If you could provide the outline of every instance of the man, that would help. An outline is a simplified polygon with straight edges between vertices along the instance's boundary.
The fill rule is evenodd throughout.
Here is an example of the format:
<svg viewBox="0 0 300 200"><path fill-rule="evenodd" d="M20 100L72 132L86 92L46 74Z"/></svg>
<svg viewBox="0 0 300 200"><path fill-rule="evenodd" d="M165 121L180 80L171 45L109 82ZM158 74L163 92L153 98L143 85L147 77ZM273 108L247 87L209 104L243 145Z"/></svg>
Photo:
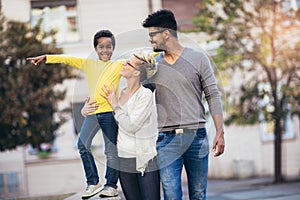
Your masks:
<svg viewBox="0 0 300 200"><path fill-rule="evenodd" d="M148 29L150 40L154 51L163 51L160 56L157 56L158 64L158 71L145 85L156 90L156 100L158 112L158 124L160 131L157 142L158 160L158 165L160 169L160 176L163 188L165 200L174 199L178 200L182 198L181 179L181 173L184 165L187 174L190 199L206 199L209 146L205 126L205 111L202 100L202 94L204 94L214 121L216 132L213 145L214 156L220 156L224 151L224 137L223 114L220 95L210 62L206 55L189 48L183 47L180 43L177 36L177 23L173 13L168 10L159 10L147 16L143 23L143 27Z"/></svg>
<svg viewBox="0 0 300 200"><path fill-rule="evenodd" d="M123 61L118 61L114 62L110 60L115 47L115 36L108 30L99 30L94 36L93 44L95 52L97 53L99 60L96 60L58 55L43 55L36 57L28 58L32 63L36 65L42 61L45 60L47 64L52 63L64 63L76 67L84 72L88 83L88 87L89 97L86 103L90 103L94 104L93 109L85 118L81 129L77 144L85 172L86 177L87 187L85 191L82 195L82 199L90 198L100 192L100 196L118 196L117 183L119 176L119 163L116 146L118 127L113 115L113 110L109 103L100 94L101 88L105 85L109 85L113 83L118 86L120 78L120 72L123 66ZM99 178L95 161L90 148L93 138L100 128L102 129L105 146L106 164L106 183L103 188L101 183L99 183Z"/></svg>

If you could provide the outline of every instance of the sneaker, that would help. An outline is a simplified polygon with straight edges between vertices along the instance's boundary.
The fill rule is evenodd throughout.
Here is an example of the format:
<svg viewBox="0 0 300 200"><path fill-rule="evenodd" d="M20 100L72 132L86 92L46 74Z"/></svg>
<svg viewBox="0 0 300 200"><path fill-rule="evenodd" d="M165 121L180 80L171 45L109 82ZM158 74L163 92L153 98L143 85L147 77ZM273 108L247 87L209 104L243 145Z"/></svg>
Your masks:
<svg viewBox="0 0 300 200"><path fill-rule="evenodd" d="M99 184L95 185L88 185L85 191L82 195L81 198L83 199L87 199L95 195L100 192L103 187Z"/></svg>
<svg viewBox="0 0 300 200"><path fill-rule="evenodd" d="M117 189L114 188L109 186L105 186L100 192L99 198L100 197L113 197L118 195L118 193Z"/></svg>

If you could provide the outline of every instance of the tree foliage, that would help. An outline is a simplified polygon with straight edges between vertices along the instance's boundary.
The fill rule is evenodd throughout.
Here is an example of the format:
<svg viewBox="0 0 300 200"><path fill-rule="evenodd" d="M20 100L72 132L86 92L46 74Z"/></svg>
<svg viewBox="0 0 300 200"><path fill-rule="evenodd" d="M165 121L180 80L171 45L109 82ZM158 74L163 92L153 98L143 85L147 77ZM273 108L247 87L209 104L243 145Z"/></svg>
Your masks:
<svg viewBox="0 0 300 200"><path fill-rule="evenodd" d="M13 149L20 145L30 144L34 147L38 147L41 143L54 141L55 132L65 120L65 116L62 112L58 112L57 103L65 98L65 91L60 91L53 89L57 84L61 84L64 80L75 77L70 68L60 65L53 65L45 66L45 64L41 64L37 67L26 61L26 58L48 53L62 53L61 49L55 47L55 41L53 38L54 32L46 33L41 30L39 25L30 29L28 24L12 21L7 21L1 16L0 27L0 120L0 151ZM46 39L53 41L46 44L42 43Z"/></svg>
<svg viewBox="0 0 300 200"><path fill-rule="evenodd" d="M213 40L220 41L220 47L216 50L217 54L215 60L219 66L234 75L238 74L240 79L234 78L236 82L228 86L230 89L228 98L230 107L226 121L227 123L252 124L262 120L268 121L274 124L275 170L274 169L275 182L282 182L283 178L281 174L281 146L282 134L285 130L283 125L288 113L299 114L300 96L299 90L300 85L300 10L293 9L289 1L284 0L204 0L200 7L199 15L195 17L194 22L198 31L203 31L211 35ZM233 88L237 82L240 86L240 90L234 90Z"/></svg>
<svg viewBox="0 0 300 200"><path fill-rule="evenodd" d="M291 105L292 112L299 115L300 61L300 30L299 11L291 10L287 1L259 0L204 0L199 9L199 13L194 19L194 23L197 27L197 31L203 31L211 35L212 40L216 40L220 41L220 47L216 50L217 55L214 59L217 65L231 73L233 70L241 75L241 79L234 83L240 83L240 89L238 93L234 92L229 93L229 99L232 106L228 113L227 123L253 124L259 120L258 115L259 110L263 111L266 120L277 120L281 121L285 117L286 111L286 104Z"/></svg>

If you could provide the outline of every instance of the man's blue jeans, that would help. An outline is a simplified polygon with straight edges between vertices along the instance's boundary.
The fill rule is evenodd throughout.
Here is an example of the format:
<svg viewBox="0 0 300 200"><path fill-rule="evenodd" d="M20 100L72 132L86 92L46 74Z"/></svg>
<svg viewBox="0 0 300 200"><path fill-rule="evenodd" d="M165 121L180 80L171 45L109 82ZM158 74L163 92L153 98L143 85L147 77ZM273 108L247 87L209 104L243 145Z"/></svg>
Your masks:
<svg viewBox="0 0 300 200"><path fill-rule="evenodd" d="M175 134L175 132L160 132L158 137L157 144L158 155L157 158L160 171L160 179L162 183L165 200L182 200L181 176L183 165L184 165L187 174L189 195L189 200L206 200L206 195L207 181L208 165L209 145L205 128L201 128L196 130L187 130L182 134Z"/></svg>
<svg viewBox="0 0 300 200"><path fill-rule="evenodd" d="M117 145L116 147L118 127L115 120L112 112L106 112L92 115L88 115L84 120L83 124L80 131L80 135L77 144L84 168L88 185L95 185L99 182L99 178L95 161L90 148L93 138L100 128L102 129L105 146L106 164L106 176L105 174L106 182L106 186L117 188L117 183L119 176L119 163L117 153Z"/></svg>

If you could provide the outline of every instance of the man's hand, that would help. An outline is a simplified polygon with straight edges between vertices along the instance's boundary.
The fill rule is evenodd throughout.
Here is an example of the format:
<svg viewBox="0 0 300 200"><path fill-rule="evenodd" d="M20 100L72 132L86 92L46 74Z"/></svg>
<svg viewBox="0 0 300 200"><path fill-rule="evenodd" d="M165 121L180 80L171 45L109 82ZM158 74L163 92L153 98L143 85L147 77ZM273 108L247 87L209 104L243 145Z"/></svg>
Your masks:
<svg viewBox="0 0 300 200"><path fill-rule="evenodd" d="M97 105L95 101L91 102L90 101L90 97L88 96L82 109L81 110L81 114L85 117L89 114L94 112L98 109L99 105Z"/></svg>
<svg viewBox="0 0 300 200"><path fill-rule="evenodd" d="M42 61L46 59L46 55L40 55L42 56L32 57L26 58L26 60L30 60L32 64L33 63L35 65L37 65Z"/></svg>
<svg viewBox="0 0 300 200"><path fill-rule="evenodd" d="M214 157L217 157L224 153L225 147L225 143L224 134L223 130L221 131L217 131L215 138L214 138L212 151L215 152L214 155Z"/></svg>

